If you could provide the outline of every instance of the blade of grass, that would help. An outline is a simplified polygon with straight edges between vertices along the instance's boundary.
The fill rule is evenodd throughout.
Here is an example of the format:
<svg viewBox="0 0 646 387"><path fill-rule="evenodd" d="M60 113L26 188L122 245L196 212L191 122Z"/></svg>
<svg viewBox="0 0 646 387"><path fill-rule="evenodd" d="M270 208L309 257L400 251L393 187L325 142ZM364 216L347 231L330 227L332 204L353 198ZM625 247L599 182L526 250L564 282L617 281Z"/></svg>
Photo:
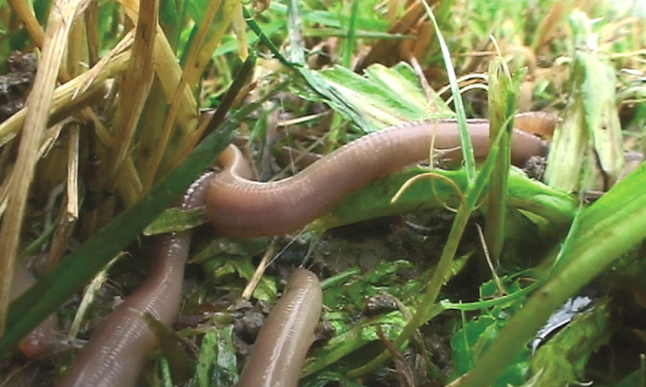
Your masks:
<svg viewBox="0 0 646 387"><path fill-rule="evenodd" d="M304 67L306 65L305 60L305 51L304 47L302 17L300 4L298 0L290 0L288 3L288 12L287 25L290 32L289 37L289 59L300 67Z"/></svg>
<svg viewBox="0 0 646 387"><path fill-rule="evenodd" d="M138 12L139 16L135 30L135 36L132 47L132 53L122 86L121 95L118 101L115 123L115 145L111 151L111 172L112 178L118 179L118 175L122 168L124 162L132 151L132 147L135 136L135 131L154 79L154 66L156 30L158 21L159 2L155 0L140 0Z"/></svg>
<svg viewBox="0 0 646 387"><path fill-rule="evenodd" d="M355 41L357 26L357 19L359 0L353 0L351 5L351 9L350 18L348 22L347 31L345 38L345 44L343 52L343 60L342 62L344 67L350 68L352 61Z"/></svg>
<svg viewBox="0 0 646 387"><path fill-rule="evenodd" d="M260 40L270 51L275 57L278 60L285 66L289 68L293 68L294 64L289 62L280 52L270 39L266 36L258 24L254 21L253 17L249 11L243 6L243 15L247 24L252 31L257 35Z"/></svg>
<svg viewBox="0 0 646 387"><path fill-rule="evenodd" d="M506 216L508 203L508 182L511 163L510 156L510 135L513 129L513 115L516 109L516 103L519 90L519 78L511 76L503 58L499 56L490 63L488 77L489 83L488 94L490 125L490 139L494 140L500 131L502 132L500 145L501 149L497 160L495 172L492 174L489 189L488 206L485 224L485 242L494 264L499 262L504 240L504 221ZM479 275L484 276L489 270L482 265Z"/></svg>
<svg viewBox="0 0 646 387"><path fill-rule="evenodd" d="M35 16L33 9L29 2L24 0L8 0L7 2L18 19L24 23L24 25L32 40L38 47L42 47L44 39L44 34L38 21Z"/></svg>
<svg viewBox="0 0 646 387"><path fill-rule="evenodd" d="M438 41L440 46L445 65L453 99L457 121L459 128L464 164L470 186L476 180L476 167L470 135L466 123L465 108L461 96L455 71L451 61L451 54L441 32L433 12L429 6L425 1L421 1L425 9L427 14L433 23Z"/></svg>
<svg viewBox="0 0 646 387"><path fill-rule="evenodd" d="M186 156L202 137L212 132L221 125L243 87L251 77L256 63L257 57L254 51L250 51L249 54L229 88L222 99L218 107L211 117L202 124L187 142L182 153L182 158Z"/></svg>

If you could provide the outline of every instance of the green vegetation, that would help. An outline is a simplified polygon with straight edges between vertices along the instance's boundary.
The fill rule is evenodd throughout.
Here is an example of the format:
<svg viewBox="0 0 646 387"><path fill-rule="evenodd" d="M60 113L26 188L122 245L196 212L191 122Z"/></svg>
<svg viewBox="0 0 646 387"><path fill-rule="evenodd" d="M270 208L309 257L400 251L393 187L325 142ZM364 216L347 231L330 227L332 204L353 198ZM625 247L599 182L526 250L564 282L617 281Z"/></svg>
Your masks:
<svg viewBox="0 0 646 387"><path fill-rule="evenodd" d="M646 165L623 151L643 152L646 111L643 69L646 36L638 10L592 1L440 1L433 4L367 1L288 0L242 4L236 0L107 2L0 1L0 59L16 50L39 53L38 68L26 107L0 124L0 210L3 214L0 235L0 381L16 368L11 356L19 340L51 313L59 314L61 328L70 325L80 302L65 303L77 293L95 298L106 274L118 288L140 280L148 236L195 227L207 222L200 210L183 213L168 208L234 138L249 149L261 177L281 179L300 166L299 159L327 153L359 137L402 122L455 118L461 127L463 165L416 166L378 179L347 197L334 209L291 238L242 240L196 235L193 245L182 316L195 318L171 334L150 320L165 344L140 381L146 385L233 386L241 369L237 353L242 336L235 324L247 310L241 295L255 273L259 256L275 260L250 293L253 301L273 303L282 290L284 273L307 259L323 277L324 320L334 331L312 347L301 386L346 385L561 386L592 382L597 386L638 386L646 377L643 366L645 273L643 241L646 237ZM562 118L551 140L543 184L510 164L510 131L517 111L550 111ZM583 289L594 289L593 303L534 351L528 345L553 312ZM46 272L32 289L9 305L8 285L15 261L26 261ZM490 117L492 148L486 160L475 160L464 117ZM69 337L87 334L111 308L97 301L83 310ZM70 350L62 343L52 362L58 374L66 368ZM276 167L285 148L294 152L279 172ZM121 293L104 284L109 299ZM93 290L82 291L93 278L98 278ZM4 70L16 72L5 59Z"/></svg>

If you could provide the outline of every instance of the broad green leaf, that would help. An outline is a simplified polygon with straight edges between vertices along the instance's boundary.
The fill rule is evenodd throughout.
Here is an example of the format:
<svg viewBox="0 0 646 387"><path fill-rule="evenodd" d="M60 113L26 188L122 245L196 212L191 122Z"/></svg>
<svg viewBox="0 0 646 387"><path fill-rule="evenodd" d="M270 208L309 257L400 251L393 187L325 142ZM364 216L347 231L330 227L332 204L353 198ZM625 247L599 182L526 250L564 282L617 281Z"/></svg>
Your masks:
<svg viewBox="0 0 646 387"><path fill-rule="evenodd" d="M366 71L367 77L364 77L342 67L338 66L319 72L327 84L335 90L367 120L368 127L360 127L365 132L371 132L377 129L398 124L405 122L452 117L453 114L444 103L440 103L436 94L433 94L433 103L439 102L437 106L428 102L418 82L413 82L410 77L403 76L404 69L407 65L399 64L399 71L379 65L370 66ZM413 71L409 67L408 71Z"/></svg>
<svg viewBox="0 0 646 387"><path fill-rule="evenodd" d="M217 327L205 334L201 341L193 386L199 387L222 386L233 386L237 379L239 374L237 365L236 350L233 341L233 325L228 325L222 328Z"/></svg>
<svg viewBox="0 0 646 387"><path fill-rule="evenodd" d="M203 209L196 209L184 211L178 208L170 208L166 210L149 225L146 228L143 232L144 235L149 236L165 233L183 231L190 229L208 222L208 221L205 217Z"/></svg>

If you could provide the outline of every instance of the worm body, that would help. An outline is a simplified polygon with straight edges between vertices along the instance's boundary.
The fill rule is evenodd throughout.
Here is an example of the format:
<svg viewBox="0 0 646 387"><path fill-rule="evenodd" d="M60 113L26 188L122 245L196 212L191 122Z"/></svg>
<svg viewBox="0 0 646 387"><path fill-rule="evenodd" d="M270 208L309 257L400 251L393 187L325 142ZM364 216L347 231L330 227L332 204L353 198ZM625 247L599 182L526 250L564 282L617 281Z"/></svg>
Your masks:
<svg viewBox="0 0 646 387"><path fill-rule="evenodd" d="M457 123L453 120L420 122L392 127L362 137L342 147L313 164L293 177L275 182L262 183L249 180L251 174L248 165L237 148L231 146L224 151L219 160L224 170L211 180L207 198L206 211L217 232L227 236L248 237L279 235L297 230L328 211L349 193L361 187L378 177L387 175L415 163L428 159L431 145L446 159L461 158L460 142ZM533 155L544 155L547 148L540 139L515 129L512 136L512 162L516 165L521 165ZM487 120L467 120L476 159L485 157L489 149L489 124Z"/></svg>
<svg viewBox="0 0 646 387"><path fill-rule="evenodd" d="M557 124L560 122L560 118L553 114L545 112L527 112L523 113L515 114L514 121L515 126L525 132L551 138L555 129Z"/></svg>
<svg viewBox="0 0 646 387"><path fill-rule="evenodd" d="M101 324L82 351L77 355L74 362L58 385L62 387L117 387L134 386L147 358L158 345L156 336L140 316L146 312L166 326L170 326L179 312L184 269L191 239L190 230L160 237L154 254L150 272L145 283L113 311L105 322ZM204 181L212 177L212 173L207 173L195 182L184 196L180 205L183 210L198 207L204 203L205 187Z"/></svg>
<svg viewBox="0 0 646 387"><path fill-rule="evenodd" d="M307 351L314 340L314 331L320 317L322 306L322 292L318 278L311 272L300 267L293 273L288 282L284 294L271 312L261 329L254 346L252 353L247 362L241 375L238 387L297 387Z"/></svg>
<svg viewBox="0 0 646 387"><path fill-rule="evenodd" d="M30 332L27 336L20 341L18 348L21 353L28 358L35 358L43 355L46 351L55 341L55 336L57 321L55 316L51 315L36 328ZM10 297L12 301L17 298L36 282L35 278L31 273L21 262L17 262L15 266Z"/></svg>
<svg viewBox="0 0 646 387"><path fill-rule="evenodd" d="M260 183L248 180L251 176L250 169L237 148L229 147L218 159L223 168L222 173L205 175L193 184L181 202L181 209L194 208L206 203L206 211L218 232L225 236L248 237L277 235L292 231L304 226L333 207L349 193L374 179L428 158L431 144L445 160L461 158L459 134L456 121L431 121L396 126L363 137L331 153L293 177L273 183ZM168 327L179 312L184 266L190 245L190 232L181 232L162 237L152 263L152 270L143 286L121 304L97 330L61 381L60 387L80 386L101 387L134 385L147 357L158 345L156 336L141 319L141 313L148 313ZM296 386L321 308L321 289L315 276L307 270L298 269L289 281L286 293L269 317L256 342L254 352L242 375L239 386ZM515 129L512 136L512 162L520 166L531 156L544 154L547 149L540 139ZM483 158L489 150L489 123L485 120L469 120L468 124L476 158Z"/></svg>

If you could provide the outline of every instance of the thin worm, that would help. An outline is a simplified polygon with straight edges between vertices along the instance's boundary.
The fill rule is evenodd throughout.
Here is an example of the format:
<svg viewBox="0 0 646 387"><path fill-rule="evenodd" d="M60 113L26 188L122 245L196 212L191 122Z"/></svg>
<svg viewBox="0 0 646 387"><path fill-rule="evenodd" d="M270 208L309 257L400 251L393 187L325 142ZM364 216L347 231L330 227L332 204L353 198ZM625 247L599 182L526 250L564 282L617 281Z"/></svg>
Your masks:
<svg viewBox="0 0 646 387"><path fill-rule="evenodd" d="M555 129L557 124L561 121L560 117L550 113L544 112L527 112L516 114L514 118L515 126L525 132L542 136L542 137L551 138Z"/></svg>
<svg viewBox="0 0 646 387"><path fill-rule="evenodd" d="M181 301L181 291L186 260L188 255L191 236L190 230L169 234L159 238L153 258L150 272L144 284L115 309L94 333L88 343L76 357L75 360L58 385L62 387L109 387L134 386L141 371L148 357L158 345L158 338L141 317L141 313L147 313L169 328L179 312ZM183 209L191 209L203 205L206 191L204 182L212 177L214 173L207 173L195 182L183 197L179 207Z"/></svg>
<svg viewBox="0 0 646 387"><path fill-rule="evenodd" d="M247 361L242 373L237 387L297 387L307 351L314 340L314 331L320 317L322 306L322 292L318 278L311 272L300 267L291 275L283 295L271 312L261 329L257 338L251 355Z"/></svg>
<svg viewBox="0 0 646 387"><path fill-rule="evenodd" d="M249 180L253 174L237 147L229 146L218 159L224 171L212 178L207 196L206 213L219 234L237 237L253 237L279 235L295 231L327 212L351 192L363 186L378 177L387 175L415 163L428 159L432 140L436 150L446 150L442 158L453 159L461 157L460 142L457 123L449 120L421 122L396 126L367 135L340 148L292 177L275 182L263 183ZM519 130L514 130L511 143L513 164L522 166L531 156L545 154L547 148L540 139ZM485 157L489 148L489 124L487 120L468 120L475 158ZM525 124L534 123L530 119L524 118Z"/></svg>
<svg viewBox="0 0 646 387"><path fill-rule="evenodd" d="M18 346L18 350L27 358L36 358L44 354L47 350L55 341L55 335L57 324L57 320L55 315L51 315L41 323L38 327L33 330L25 337L21 340ZM20 262L16 262L14 272L10 297L12 301L17 298L36 282L35 278L27 268Z"/></svg>
<svg viewBox="0 0 646 387"><path fill-rule="evenodd" d="M460 142L456 123L452 121L433 121L396 126L363 137L326 156L294 177L272 183L260 183L247 180L252 173L236 147L229 147L218 159L224 168L221 173L205 175L192 185L181 204L183 209L196 208L206 202L206 212L221 235L244 237L281 234L296 230L323 214L349 193L376 178L393 172L413 163L428 159L431 141L437 150L444 150L442 157L448 159L461 157ZM122 303L97 330L65 375L59 386L134 386L147 357L157 347L157 338L140 317L141 313L148 313L169 327L179 311L184 267L190 241L190 232L181 232L161 238L151 271L144 285ZM268 318L266 331L256 341L258 355L251 359L239 386L256 385L252 374L260 373L277 382L269 385L281 387L296 385L305 355L311 343L309 331L316 322L320 311L320 290L316 291L308 271L298 270L290 283L292 288ZM537 138L515 129L512 138L512 162L520 166L531 156L545 154L546 146ZM471 119L468 123L476 158L485 157L489 147L488 121ZM292 335L295 328L302 336Z"/></svg>

